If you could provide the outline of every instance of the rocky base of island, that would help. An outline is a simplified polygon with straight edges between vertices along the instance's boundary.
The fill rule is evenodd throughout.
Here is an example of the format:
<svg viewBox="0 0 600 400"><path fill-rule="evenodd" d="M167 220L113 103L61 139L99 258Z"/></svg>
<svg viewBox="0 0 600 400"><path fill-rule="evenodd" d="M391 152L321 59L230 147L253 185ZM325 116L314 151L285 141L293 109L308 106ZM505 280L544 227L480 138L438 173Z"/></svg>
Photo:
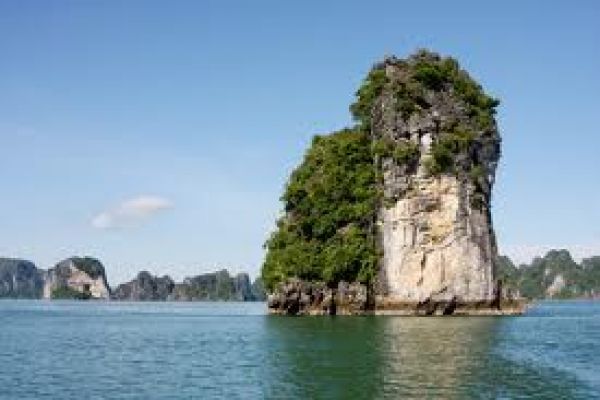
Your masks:
<svg viewBox="0 0 600 400"><path fill-rule="evenodd" d="M409 316L491 316L514 315L521 315L526 311L528 303L527 299L502 299L500 302L496 301L463 301L455 297L448 300L433 300L429 298L421 302L412 302L394 301L389 299L383 298L377 300L373 314L378 315Z"/></svg>
<svg viewBox="0 0 600 400"><path fill-rule="evenodd" d="M372 300L367 286L357 283L340 282L336 287L329 287L323 282L309 282L296 279L291 279L279 285L267 298L268 309L270 314L293 315L357 315L368 314L373 308Z"/></svg>
<svg viewBox="0 0 600 400"><path fill-rule="evenodd" d="M506 298L490 301L464 301L455 296L448 298L441 296L433 296L420 302L398 301L385 296L371 294L372 290L363 284L355 282L340 282L337 286L331 287L322 282L308 282L297 279L291 279L279 285L268 297L268 309L270 314L285 315L384 315L407 316L489 315L520 315L525 312L528 304L527 299L517 298Z"/></svg>

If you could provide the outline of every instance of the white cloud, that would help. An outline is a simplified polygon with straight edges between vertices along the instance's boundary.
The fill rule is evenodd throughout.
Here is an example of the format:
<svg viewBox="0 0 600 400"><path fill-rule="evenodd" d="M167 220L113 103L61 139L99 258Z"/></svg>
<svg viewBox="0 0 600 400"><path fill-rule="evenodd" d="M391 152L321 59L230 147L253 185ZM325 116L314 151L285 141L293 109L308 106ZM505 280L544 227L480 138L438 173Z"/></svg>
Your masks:
<svg viewBox="0 0 600 400"><path fill-rule="evenodd" d="M172 203L167 199L156 196L143 195L123 201L122 203L115 207L100 213L93 218L91 223L94 228L103 229L110 229L128 227L137 225L158 213L172 207Z"/></svg>

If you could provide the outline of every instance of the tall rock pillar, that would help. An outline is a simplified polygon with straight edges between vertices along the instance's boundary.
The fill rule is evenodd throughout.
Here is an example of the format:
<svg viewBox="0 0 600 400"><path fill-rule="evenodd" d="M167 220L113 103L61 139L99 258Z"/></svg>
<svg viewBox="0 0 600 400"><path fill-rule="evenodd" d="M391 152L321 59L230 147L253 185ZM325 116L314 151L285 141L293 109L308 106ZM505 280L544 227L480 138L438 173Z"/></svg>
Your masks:
<svg viewBox="0 0 600 400"><path fill-rule="evenodd" d="M421 52L405 60L389 58L374 67L375 74L385 74L385 81L373 103L370 129L375 148L380 150L375 159L381 174L384 197L378 220L380 242L383 253L379 276L379 298L389 303L421 303L435 301L456 301L469 303L493 301L495 296L494 262L497 252L490 210L491 190L500 153L500 139L493 116L496 101L486 96L453 59L445 59L431 53Z"/></svg>

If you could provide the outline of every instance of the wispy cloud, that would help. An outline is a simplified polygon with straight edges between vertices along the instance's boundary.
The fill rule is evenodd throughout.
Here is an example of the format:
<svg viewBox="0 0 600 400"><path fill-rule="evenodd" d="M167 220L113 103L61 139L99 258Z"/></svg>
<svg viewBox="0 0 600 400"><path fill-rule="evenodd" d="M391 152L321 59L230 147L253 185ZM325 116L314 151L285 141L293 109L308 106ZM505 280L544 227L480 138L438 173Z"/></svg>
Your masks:
<svg viewBox="0 0 600 400"><path fill-rule="evenodd" d="M135 226L150 218L160 212L172 207L172 203L166 198L155 196L144 195L125 200L117 206L102 212L97 215L92 219L91 223L94 228L101 229L111 229Z"/></svg>

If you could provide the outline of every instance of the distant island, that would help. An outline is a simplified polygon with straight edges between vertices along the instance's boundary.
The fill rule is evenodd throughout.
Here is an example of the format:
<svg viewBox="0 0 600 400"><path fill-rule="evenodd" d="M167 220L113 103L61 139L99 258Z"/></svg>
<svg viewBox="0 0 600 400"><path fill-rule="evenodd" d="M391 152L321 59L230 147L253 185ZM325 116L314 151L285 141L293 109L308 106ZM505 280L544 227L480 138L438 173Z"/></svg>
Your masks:
<svg viewBox="0 0 600 400"><path fill-rule="evenodd" d="M0 298L45 299L107 299L129 301L263 301L267 298L260 277L251 283L248 274L242 273L232 276L225 269L212 273L206 273L184 279L182 283L176 283L167 275L160 277L152 275L146 271L139 272L135 278L112 289L108 285L104 266L97 259L90 257L72 257L58 263L55 267L48 270L39 269L31 261L9 258L0 258ZM495 261L497 278L502 281L506 296L523 297L533 300L538 299L570 299L593 298L600 299L600 256L585 258L578 264L567 250L551 250L541 257L534 258L531 263L517 265L507 256L499 256Z"/></svg>
<svg viewBox="0 0 600 400"><path fill-rule="evenodd" d="M555 298L559 299L590 298L600 299L600 256L585 258L579 263L575 262L567 250L552 250L542 257L537 257L529 264L522 264L517 266L506 256L499 256L496 263L497 269L497 275L502 282L506 291L516 296L523 296L530 299L540 299Z"/></svg>
<svg viewBox="0 0 600 400"><path fill-rule="evenodd" d="M232 276L225 269L212 273L207 273L185 278L183 282L176 283L167 275L160 277L154 276L145 271L140 272L133 280L119 285L113 290L109 287L105 269L100 261L91 257L71 257L56 264L56 266L47 270L39 269L32 261L8 258L0 258L0 298L47 299L71 299L84 300L95 299L131 301L264 301L265 295L260 278L251 283L248 273L242 273Z"/></svg>

